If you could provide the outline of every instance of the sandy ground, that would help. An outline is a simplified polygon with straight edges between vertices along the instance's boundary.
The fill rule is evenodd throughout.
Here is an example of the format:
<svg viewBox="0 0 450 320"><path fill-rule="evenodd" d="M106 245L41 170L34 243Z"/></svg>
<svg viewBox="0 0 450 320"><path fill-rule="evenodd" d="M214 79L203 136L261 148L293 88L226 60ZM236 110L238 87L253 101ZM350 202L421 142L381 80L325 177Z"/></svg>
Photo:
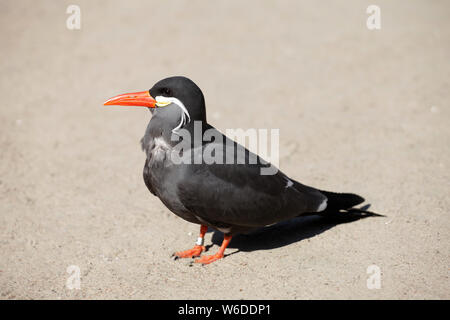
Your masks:
<svg viewBox="0 0 450 320"><path fill-rule="evenodd" d="M2 299L84 299L88 298L189 299L203 298L234 299L357 299L450 298L449 266L450 68L450 5L448 1L375 1L381 7L381 30L369 31L366 27L368 1L246 1L139 1L76 1L81 9L81 30L66 29L66 7L75 1L8 1L0 3L0 86L1 90L0 127L0 295ZM209 121L221 130L229 128L280 128L280 168L292 177L310 185L334 191L351 191L363 195L377 212L386 214L387 218L371 218L334 226L315 219L301 219L252 236L234 238L225 260L203 267L169 259L173 251L189 248L196 238L198 227L176 217L146 190L141 174L145 156L138 143L151 116L147 110L138 108L102 107L102 102L115 94L148 89L159 79L173 75L185 75L195 80L205 93ZM376 264L381 270L381 289L367 289L367 267ZM71 264L81 268L81 289L69 290L66 285ZM216 251L222 235L210 231L206 238L210 253Z"/></svg>

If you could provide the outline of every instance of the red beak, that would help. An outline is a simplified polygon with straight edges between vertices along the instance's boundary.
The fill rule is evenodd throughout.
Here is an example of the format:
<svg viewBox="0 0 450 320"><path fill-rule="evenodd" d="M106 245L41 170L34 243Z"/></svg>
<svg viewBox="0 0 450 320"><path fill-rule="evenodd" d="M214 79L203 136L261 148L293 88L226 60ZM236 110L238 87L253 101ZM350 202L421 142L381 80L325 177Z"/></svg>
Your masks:
<svg viewBox="0 0 450 320"><path fill-rule="evenodd" d="M141 92L129 93L118 95L109 99L103 105L111 105L132 106L140 106L152 108L155 108L156 101L149 93L149 91L145 91Z"/></svg>

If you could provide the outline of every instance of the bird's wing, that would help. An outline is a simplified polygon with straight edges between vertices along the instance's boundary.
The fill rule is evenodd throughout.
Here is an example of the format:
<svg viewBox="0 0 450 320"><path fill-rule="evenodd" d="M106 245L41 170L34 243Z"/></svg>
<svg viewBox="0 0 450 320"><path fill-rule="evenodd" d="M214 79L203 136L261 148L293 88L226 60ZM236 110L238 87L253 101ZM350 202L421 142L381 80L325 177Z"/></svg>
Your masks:
<svg viewBox="0 0 450 320"><path fill-rule="evenodd" d="M148 165L148 161L147 158L144 166L143 173L144 182L148 189L152 194L156 196L156 193L152 184L149 171L150 171L150 167Z"/></svg>
<svg viewBox="0 0 450 320"><path fill-rule="evenodd" d="M274 175L261 175L261 169L271 166L257 156L257 164L248 164L249 157L256 156L243 147L245 153L240 155L246 159L245 164L203 164L186 166L186 174L177 182L178 196L183 205L200 218L211 223L256 227L268 225L297 216L305 212L315 212L327 198L317 190L303 185L290 179L279 170ZM229 148L217 149L225 152L229 152ZM233 144L234 151L237 143Z"/></svg>

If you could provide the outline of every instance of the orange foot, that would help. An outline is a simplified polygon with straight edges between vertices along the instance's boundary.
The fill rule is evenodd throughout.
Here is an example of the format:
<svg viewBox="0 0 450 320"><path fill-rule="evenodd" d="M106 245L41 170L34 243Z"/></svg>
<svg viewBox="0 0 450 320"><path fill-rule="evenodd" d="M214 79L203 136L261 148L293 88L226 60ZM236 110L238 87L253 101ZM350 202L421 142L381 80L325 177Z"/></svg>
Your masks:
<svg viewBox="0 0 450 320"><path fill-rule="evenodd" d="M209 264L224 257L225 256L221 253L217 253L213 255L209 255L203 256L199 259L197 259L193 262L198 263L205 264Z"/></svg>
<svg viewBox="0 0 450 320"><path fill-rule="evenodd" d="M205 246L196 245L194 248L187 250L179 252L174 253L175 258L189 258L196 257L200 256L202 252L206 250Z"/></svg>
<svg viewBox="0 0 450 320"><path fill-rule="evenodd" d="M198 263L200 263L204 265L209 264L224 257L224 252L226 248L231 240L232 236L230 235L225 235L221 246L216 254L204 256L199 259L197 259L193 262Z"/></svg>

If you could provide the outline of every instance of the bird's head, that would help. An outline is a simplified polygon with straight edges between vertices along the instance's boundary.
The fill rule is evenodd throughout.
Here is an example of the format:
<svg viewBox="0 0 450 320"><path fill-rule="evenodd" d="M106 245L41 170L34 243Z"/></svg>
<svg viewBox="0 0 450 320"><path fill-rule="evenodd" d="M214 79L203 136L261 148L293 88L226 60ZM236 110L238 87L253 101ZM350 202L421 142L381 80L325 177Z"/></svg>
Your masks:
<svg viewBox="0 0 450 320"><path fill-rule="evenodd" d="M205 103L203 94L199 87L191 80L185 77L179 76L171 77L161 80L154 85L150 90L146 91L122 94L116 96L106 101L103 105L140 106L150 108L153 114L167 119L168 122L177 123L176 129L191 121L206 121Z"/></svg>

